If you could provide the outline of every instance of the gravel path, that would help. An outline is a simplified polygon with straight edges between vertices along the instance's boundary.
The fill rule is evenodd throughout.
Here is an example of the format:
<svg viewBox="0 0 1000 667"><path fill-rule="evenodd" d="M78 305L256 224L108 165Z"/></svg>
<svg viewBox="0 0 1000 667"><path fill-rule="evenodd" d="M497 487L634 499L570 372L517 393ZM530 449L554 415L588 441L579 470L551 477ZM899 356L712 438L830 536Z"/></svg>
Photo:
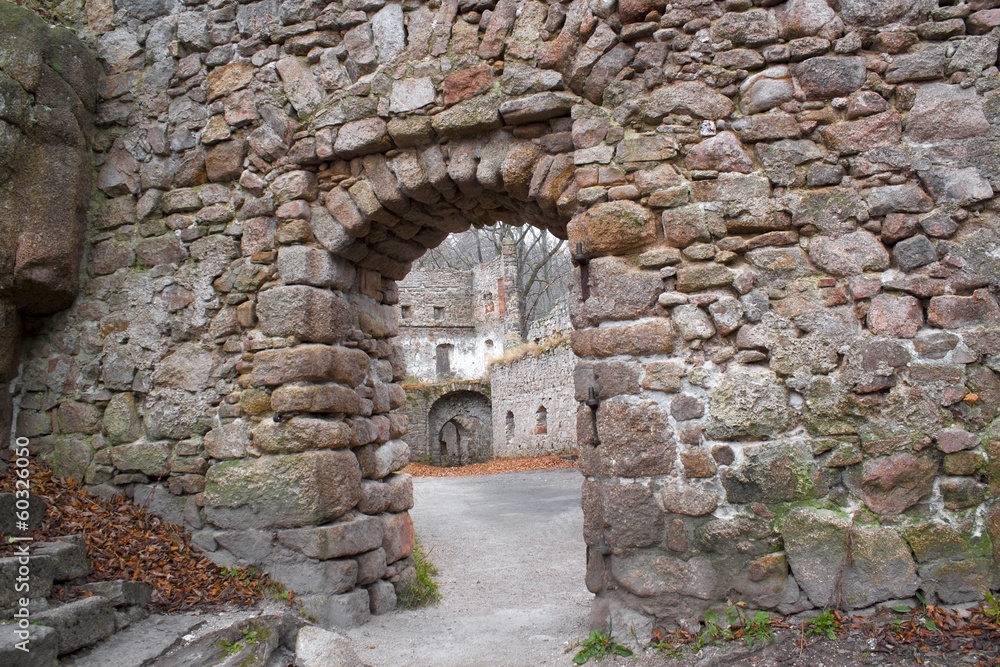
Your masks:
<svg viewBox="0 0 1000 667"><path fill-rule="evenodd" d="M592 596L584 587L585 561L580 502L581 475L577 469L541 471L476 477L415 479L415 508L411 511L417 534L440 572L438 582L444 599L434 607L392 613L348 632L361 659L376 667L534 667L542 665L570 665L572 654L565 653L566 643L583 635Z"/></svg>

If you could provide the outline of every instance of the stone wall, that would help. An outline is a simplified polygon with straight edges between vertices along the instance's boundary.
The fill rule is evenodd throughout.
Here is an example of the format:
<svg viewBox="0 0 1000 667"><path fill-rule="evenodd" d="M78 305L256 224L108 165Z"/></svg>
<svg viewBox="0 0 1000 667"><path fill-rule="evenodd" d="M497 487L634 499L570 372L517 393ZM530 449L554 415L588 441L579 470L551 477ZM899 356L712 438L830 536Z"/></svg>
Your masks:
<svg viewBox="0 0 1000 667"><path fill-rule="evenodd" d="M552 452L567 452L576 450L576 403L573 391L573 379L576 357L566 343L538 353L531 353L508 363L497 363L490 367L490 378L493 401L493 446L496 456L512 456L533 455ZM544 420L539 417L539 409L544 409ZM508 426L513 415L513 430Z"/></svg>
<svg viewBox="0 0 1000 667"><path fill-rule="evenodd" d="M17 429L62 471L124 489L185 523L220 561L256 562L293 589L328 623L355 623L393 607L393 586L407 576L412 539L405 417L395 303L411 262L451 233L500 220L537 225L581 248L589 279L572 303L577 399L596 390L597 444L589 407L578 407L589 588L595 593L594 626L688 623L729 598L784 612L831 606L858 608L923 592L928 601L962 602L1000 585L1000 436L998 208L1000 124L997 59L1000 15L990 0L940 5L932 0L632 0L384 2L149 2L91 3L86 26L105 69L92 144L100 168L79 296L69 309L27 330L17 393ZM48 178L57 192L74 173Z"/></svg>

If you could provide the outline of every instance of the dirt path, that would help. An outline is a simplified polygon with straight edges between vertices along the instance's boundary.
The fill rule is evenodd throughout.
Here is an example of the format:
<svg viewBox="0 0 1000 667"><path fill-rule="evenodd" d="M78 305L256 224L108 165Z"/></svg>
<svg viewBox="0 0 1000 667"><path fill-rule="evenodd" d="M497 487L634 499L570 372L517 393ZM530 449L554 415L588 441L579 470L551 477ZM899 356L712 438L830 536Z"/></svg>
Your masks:
<svg viewBox="0 0 1000 667"><path fill-rule="evenodd" d="M578 470L568 469L473 477L415 479L415 507L412 512L417 534L441 573L438 580L443 599L437 606L389 614L348 632L361 659L377 667L535 667L541 665L570 665L571 654L564 653L566 642L583 634L592 596L584 586L585 567L580 490L582 479Z"/></svg>

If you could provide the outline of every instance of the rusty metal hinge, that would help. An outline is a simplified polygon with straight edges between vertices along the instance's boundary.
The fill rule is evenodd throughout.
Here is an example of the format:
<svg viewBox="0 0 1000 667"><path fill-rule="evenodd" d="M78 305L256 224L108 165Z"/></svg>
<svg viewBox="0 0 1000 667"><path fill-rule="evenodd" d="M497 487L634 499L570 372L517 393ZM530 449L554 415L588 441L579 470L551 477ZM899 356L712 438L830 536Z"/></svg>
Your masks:
<svg viewBox="0 0 1000 667"><path fill-rule="evenodd" d="M572 261L580 267L581 293L583 302L590 297L589 276L589 257L583 253L582 247L582 243L578 242L576 248L576 252L571 255Z"/></svg>
<svg viewBox="0 0 1000 667"><path fill-rule="evenodd" d="M590 387L588 397L584 404L591 409L592 417L592 422L594 446L597 447L601 445L599 438L597 424L597 414L600 403L597 393L594 387Z"/></svg>

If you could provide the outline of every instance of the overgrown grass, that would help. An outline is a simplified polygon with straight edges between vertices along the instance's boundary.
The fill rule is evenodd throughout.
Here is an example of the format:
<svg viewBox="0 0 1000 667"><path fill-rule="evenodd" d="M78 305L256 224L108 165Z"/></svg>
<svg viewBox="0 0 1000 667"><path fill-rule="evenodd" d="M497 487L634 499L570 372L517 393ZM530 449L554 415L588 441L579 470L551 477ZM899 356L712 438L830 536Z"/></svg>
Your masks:
<svg viewBox="0 0 1000 667"><path fill-rule="evenodd" d="M437 603L442 597L434 578L439 572L430 560L418 538L415 543L412 555L416 575L413 581L404 586L399 593L397 600L397 607L409 609L427 606Z"/></svg>
<svg viewBox="0 0 1000 667"><path fill-rule="evenodd" d="M488 369L498 365L505 365L522 359L529 356L539 356L556 348L570 345L569 333L558 333L544 339L540 343L530 342L521 344L508 349L501 355L489 358L487 362Z"/></svg>

